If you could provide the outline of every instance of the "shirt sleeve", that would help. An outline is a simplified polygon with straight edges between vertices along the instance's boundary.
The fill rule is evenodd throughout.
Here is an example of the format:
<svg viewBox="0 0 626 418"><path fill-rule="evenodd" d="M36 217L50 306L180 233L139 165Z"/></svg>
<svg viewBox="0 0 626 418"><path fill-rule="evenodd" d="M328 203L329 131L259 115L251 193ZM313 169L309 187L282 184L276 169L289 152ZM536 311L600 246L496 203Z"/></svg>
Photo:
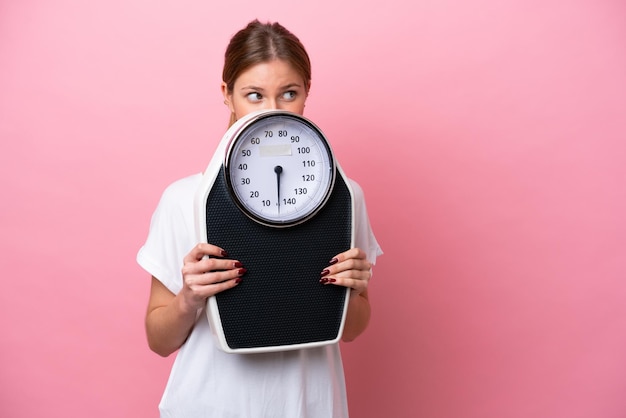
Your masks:
<svg viewBox="0 0 626 418"><path fill-rule="evenodd" d="M368 261L375 265L377 257L383 254L382 250L376 239L371 227L368 216L366 206L363 190L355 181L350 179L350 184L352 189L355 209L355 246L366 252Z"/></svg>
<svg viewBox="0 0 626 418"><path fill-rule="evenodd" d="M196 239L193 227L193 208L194 184L184 178L170 185L163 193L155 211L151 219L149 233L146 241L137 254L137 262L145 270L165 285L172 293L177 294L182 288L182 272L183 260L196 243Z"/></svg>

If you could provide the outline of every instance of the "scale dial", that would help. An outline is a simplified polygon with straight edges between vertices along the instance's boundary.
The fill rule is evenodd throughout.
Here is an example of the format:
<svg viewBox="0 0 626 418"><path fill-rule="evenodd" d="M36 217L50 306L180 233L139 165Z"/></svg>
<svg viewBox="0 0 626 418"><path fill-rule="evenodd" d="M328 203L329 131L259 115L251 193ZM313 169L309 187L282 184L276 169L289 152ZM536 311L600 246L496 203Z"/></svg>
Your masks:
<svg viewBox="0 0 626 418"><path fill-rule="evenodd" d="M290 112L274 110L247 115L231 138L224 165L226 182L232 197L237 205L247 216L260 223L275 227L284 227L299 224L314 216L326 203L331 193L335 181L336 166L333 154L327 140L319 128L306 118Z"/></svg>

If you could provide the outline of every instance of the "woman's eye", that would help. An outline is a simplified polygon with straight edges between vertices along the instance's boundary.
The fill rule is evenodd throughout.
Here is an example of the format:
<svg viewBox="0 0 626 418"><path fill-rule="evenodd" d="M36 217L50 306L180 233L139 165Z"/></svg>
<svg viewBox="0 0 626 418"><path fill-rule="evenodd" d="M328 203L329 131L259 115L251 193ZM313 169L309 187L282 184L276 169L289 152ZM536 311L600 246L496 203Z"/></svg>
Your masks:
<svg viewBox="0 0 626 418"><path fill-rule="evenodd" d="M257 102L262 100L262 97L260 93L256 92L253 92L246 95L247 99L253 102Z"/></svg>
<svg viewBox="0 0 626 418"><path fill-rule="evenodd" d="M288 100L290 101L295 99L297 94L295 91L288 91L284 93L283 94L283 99Z"/></svg>

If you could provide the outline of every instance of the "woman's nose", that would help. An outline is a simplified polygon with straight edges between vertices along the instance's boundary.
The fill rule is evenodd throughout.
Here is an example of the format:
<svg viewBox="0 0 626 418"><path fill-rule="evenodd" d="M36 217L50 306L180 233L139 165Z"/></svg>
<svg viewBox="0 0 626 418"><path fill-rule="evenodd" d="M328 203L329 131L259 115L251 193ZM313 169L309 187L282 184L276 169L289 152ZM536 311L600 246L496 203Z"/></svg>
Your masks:
<svg viewBox="0 0 626 418"><path fill-rule="evenodd" d="M265 109L270 110L274 110L278 109L278 104L276 100L274 99L270 99L265 101Z"/></svg>

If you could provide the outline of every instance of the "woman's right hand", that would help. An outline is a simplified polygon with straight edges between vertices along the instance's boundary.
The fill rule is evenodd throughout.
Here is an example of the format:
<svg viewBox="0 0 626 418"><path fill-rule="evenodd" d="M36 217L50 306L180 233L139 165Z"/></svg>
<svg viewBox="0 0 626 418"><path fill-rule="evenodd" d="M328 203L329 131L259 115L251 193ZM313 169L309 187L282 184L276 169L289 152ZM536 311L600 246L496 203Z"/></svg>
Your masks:
<svg viewBox="0 0 626 418"><path fill-rule="evenodd" d="M203 307L209 297L223 291L234 287L242 281L241 277L247 272L240 261L226 258L228 254L225 250L215 245L204 243L199 243L184 257L182 270L183 282L181 293L184 303L189 310L197 310Z"/></svg>
<svg viewBox="0 0 626 418"><path fill-rule="evenodd" d="M207 298L225 290L234 287L241 281L241 277L246 271L238 260L227 259L227 253L221 248L210 244L202 243L197 245L184 257L182 266L183 285L181 290L176 294L172 293L157 277L152 276L150 295L146 317L146 329L149 346L155 352L163 356L167 356L179 349L187 339L197 320L199 310L203 308Z"/></svg>

